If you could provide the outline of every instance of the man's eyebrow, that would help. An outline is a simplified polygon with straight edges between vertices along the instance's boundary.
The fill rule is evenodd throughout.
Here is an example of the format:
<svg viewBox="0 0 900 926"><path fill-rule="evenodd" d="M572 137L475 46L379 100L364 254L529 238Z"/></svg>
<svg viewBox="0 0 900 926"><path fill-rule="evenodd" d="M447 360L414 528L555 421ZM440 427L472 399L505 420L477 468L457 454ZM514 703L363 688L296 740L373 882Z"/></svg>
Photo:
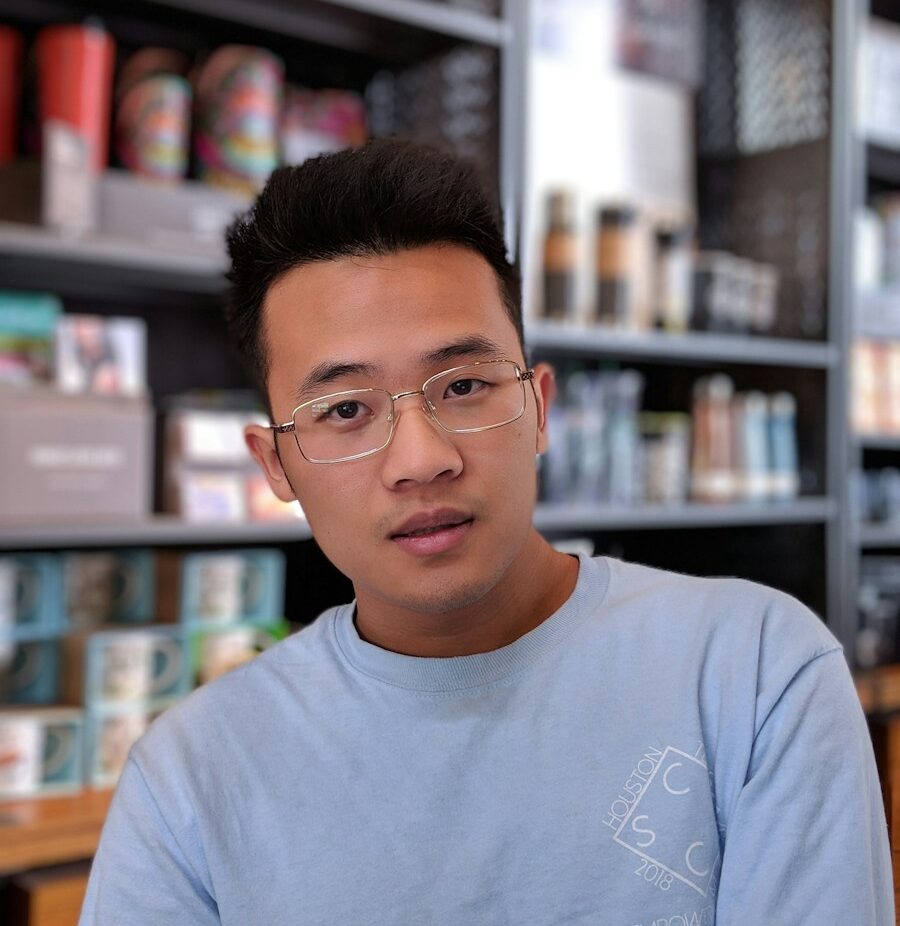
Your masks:
<svg viewBox="0 0 900 926"><path fill-rule="evenodd" d="M481 335L470 335L451 343L420 355L423 365L430 366L462 358L466 358L476 354L481 355L488 355L494 358L504 357L508 352L495 342Z"/></svg>
<svg viewBox="0 0 900 926"><path fill-rule="evenodd" d="M325 386L342 377L354 375L374 379L381 369L377 364L360 361L324 361L317 365L301 380L292 393L292 399L300 403L315 396ZM420 355L421 363L425 366L431 366L477 355L487 355L493 358L503 357L507 352L492 340L480 335L470 335Z"/></svg>
<svg viewBox="0 0 900 926"><path fill-rule="evenodd" d="M374 377L380 369L377 365L363 361L355 362L324 361L313 368L299 383L294 390L292 395L293 399L300 402L309 397L311 393L319 391L325 385L345 376L355 375Z"/></svg>

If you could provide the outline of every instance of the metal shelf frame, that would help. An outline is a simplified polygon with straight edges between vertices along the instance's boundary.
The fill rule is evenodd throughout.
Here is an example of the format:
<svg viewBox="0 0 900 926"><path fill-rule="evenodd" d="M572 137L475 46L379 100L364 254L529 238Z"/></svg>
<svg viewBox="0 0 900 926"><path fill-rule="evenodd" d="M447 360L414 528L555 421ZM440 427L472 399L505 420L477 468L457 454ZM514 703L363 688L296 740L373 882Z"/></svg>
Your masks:
<svg viewBox="0 0 900 926"><path fill-rule="evenodd" d="M220 545L293 542L311 538L312 534L306 521L302 519L267 522L224 522L188 523L175 516L158 515L136 522L121 522L62 524L34 524L15 526L0 526L0 549L13 550L87 547L211 545Z"/></svg>
<svg viewBox="0 0 900 926"><path fill-rule="evenodd" d="M595 532L606 530L649 530L715 527L727 528L756 525L826 523L835 517L836 507L827 497L811 497L776 503L740 503L716 505L692 503L670 506L655 505L625 506L539 503L535 510L534 523L539 530L549 533ZM273 522L227 522L187 523L174 516L159 515L137 522L85 524L40 524L0 527L0 549L13 550L82 547L222 545L256 543L288 543L304 541L313 537L308 523L302 519Z"/></svg>
<svg viewBox="0 0 900 926"><path fill-rule="evenodd" d="M900 451L900 436L894 435L855 435L854 440L858 448L863 451L869 450L884 451Z"/></svg>
<svg viewBox="0 0 900 926"><path fill-rule="evenodd" d="M863 164L863 146L855 127L859 38L863 15L867 14L868 0L831 0L832 59L831 64L829 230L828 327L831 342L843 361L829 373L827 387L827 495L838 501L838 512L826 529L827 608L829 626L844 646L844 651L851 665L855 662L857 558L853 555L850 477L857 451L850 431L850 388L849 363L853 336L854 300L852 215L864 195Z"/></svg>
<svg viewBox="0 0 900 926"><path fill-rule="evenodd" d="M383 46L374 46L374 39L385 25L455 41L471 42L502 49L511 46L515 40L515 31L506 16L495 17L464 8L428 0L296 0L289 4L265 0L152 0L157 5L194 13L268 31L292 38L314 41L347 51L369 54L391 52ZM404 38L407 45L414 44L415 34Z"/></svg>
<svg viewBox="0 0 900 926"><path fill-rule="evenodd" d="M895 547L900 549L900 523L892 522L873 524L864 523L857 526L854 538L856 547L860 550Z"/></svg>
<svg viewBox="0 0 900 926"><path fill-rule="evenodd" d="M760 366L781 366L828 370L838 367L841 353L831 344L771 338L698 332L673 334L655 331L630 332L613 329L578 327L546 322L529 322L525 328L526 342L530 348L544 352L564 353L569 356L616 358L662 363L741 364Z"/></svg>
<svg viewBox="0 0 900 926"><path fill-rule="evenodd" d="M534 520L536 528L547 532L645 530L707 528L729 528L759 525L828 523L834 519L837 509L833 500L826 497L811 497L776 503L747 503L713 504L688 503L670 506L656 505L645 505L634 507L575 504L542 504L537 507Z"/></svg>

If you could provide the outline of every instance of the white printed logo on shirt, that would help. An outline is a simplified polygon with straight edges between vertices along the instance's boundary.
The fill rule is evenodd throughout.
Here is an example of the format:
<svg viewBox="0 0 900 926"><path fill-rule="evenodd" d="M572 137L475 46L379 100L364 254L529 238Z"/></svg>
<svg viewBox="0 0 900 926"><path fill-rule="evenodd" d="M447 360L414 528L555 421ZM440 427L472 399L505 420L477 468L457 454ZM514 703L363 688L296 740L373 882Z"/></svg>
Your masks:
<svg viewBox="0 0 900 926"><path fill-rule="evenodd" d="M637 763L604 818L604 824L613 829L613 840L640 858L635 874L662 891L668 891L677 880L706 898L714 890L720 867L719 839L708 768L702 757L702 747L695 756L668 745L664 750L649 748Z"/></svg>

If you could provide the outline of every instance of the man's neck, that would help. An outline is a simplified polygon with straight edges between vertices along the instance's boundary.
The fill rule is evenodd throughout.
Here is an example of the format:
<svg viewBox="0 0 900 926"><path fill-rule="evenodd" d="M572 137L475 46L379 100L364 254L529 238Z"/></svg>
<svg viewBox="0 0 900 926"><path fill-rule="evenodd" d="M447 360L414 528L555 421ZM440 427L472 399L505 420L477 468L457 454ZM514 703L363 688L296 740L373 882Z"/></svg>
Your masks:
<svg viewBox="0 0 900 926"><path fill-rule="evenodd" d="M524 548L497 584L480 600L462 609L438 613L415 612L367 600L357 593L358 608L355 622L360 638L374 645L402 654L423 657L452 657L492 651L513 642L539 625L562 606L574 591L579 565L576 558L557 552L536 532L532 532Z"/></svg>

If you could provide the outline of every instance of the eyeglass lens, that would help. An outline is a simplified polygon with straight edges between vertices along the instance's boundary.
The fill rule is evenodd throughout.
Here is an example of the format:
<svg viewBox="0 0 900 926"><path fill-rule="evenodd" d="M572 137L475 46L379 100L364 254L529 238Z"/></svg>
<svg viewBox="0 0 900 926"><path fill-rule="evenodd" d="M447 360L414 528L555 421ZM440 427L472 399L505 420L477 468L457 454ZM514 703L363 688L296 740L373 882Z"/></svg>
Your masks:
<svg viewBox="0 0 900 926"><path fill-rule="evenodd" d="M392 431L392 403L390 393L377 389L345 391L306 403L295 412L294 420L296 441L307 460L333 462L383 449L390 439ZM524 410L524 386L517 373L517 365L511 361L500 361L457 368L435 376L425 386L425 399L431 413L442 427L449 431L461 432L483 430L506 424L520 417Z"/></svg>

